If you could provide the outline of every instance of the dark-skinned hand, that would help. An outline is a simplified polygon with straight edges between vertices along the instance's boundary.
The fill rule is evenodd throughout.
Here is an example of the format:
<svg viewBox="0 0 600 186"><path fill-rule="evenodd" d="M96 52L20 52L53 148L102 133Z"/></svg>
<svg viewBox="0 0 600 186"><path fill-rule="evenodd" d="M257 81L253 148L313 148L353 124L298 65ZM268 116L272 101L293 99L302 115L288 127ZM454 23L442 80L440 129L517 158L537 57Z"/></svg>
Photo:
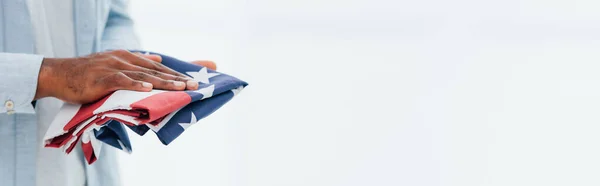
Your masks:
<svg viewBox="0 0 600 186"><path fill-rule="evenodd" d="M42 63L39 75L35 100L46 97L55 97L69 103L83 104L95 101L117 90L150 91L153 89L172 90L194 90L198 89L198 83L187 76L177 72L161 64L161 57L157 55L147 55L138 53L134 53L124 50L116 50L107 52L95 53L87 56L72 58L45 58ZM215 63L208 61L194 61L192 63L204 66L211 69L216 69Z"/></svg>

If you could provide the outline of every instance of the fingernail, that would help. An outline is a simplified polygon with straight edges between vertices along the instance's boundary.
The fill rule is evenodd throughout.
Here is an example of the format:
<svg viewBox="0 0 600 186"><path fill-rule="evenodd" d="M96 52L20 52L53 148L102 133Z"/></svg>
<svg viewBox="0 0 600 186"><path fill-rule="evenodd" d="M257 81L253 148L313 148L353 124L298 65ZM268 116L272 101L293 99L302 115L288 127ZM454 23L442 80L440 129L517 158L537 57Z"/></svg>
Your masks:
<svg viewBox="0 0 600 186"><path fill-rule="evenodd" d="M198 82L192 81L187 81L187 85L188 89L192 90L196 90L198 87Z"/></svg>
<svg viewBox="0 0 600 186"><path fill-rule="evenodd" d="M152 84L147 82L143 82L142 85L143 87L150 88L152 87Z"/></svg>
<svg viewBox="0 0 600 186"><path fill-rule="evenodd" d="M173 84L178 87L185 86L185 83L180 81L174 81Z"/></svg>

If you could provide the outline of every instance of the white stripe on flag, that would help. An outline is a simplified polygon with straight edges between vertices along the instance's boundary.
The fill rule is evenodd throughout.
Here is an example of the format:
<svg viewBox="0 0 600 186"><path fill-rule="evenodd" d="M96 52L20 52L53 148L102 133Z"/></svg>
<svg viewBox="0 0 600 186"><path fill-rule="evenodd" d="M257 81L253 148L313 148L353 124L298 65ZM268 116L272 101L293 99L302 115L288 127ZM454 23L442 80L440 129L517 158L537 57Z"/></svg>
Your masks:
<svg viewBox="0 0 600 186"><path fill-rule="evenodd" d="M62 149L66 154L66 152L71 145L71 144L75 143L77 139L77 135L76 135L79 131L83 129L83 127L90 123L92 121L97 118L97 116L93 116L93 117L83 122L82 125L77 126L77 127L73 133L70 134L73 136L63 147ZM50 143L51 139L47 141L46 142L46 143Z"/></svg>
<svg viewBox="0 0 600 186"><path fill-rule="evenodd" d="M92 121L98 117L95 115L93 116L87 120L78 125L76 129L72 134L74 137L78 133L86 126Z"/></svg>
<svg viewBox="0 0 600 186"><path fill-rule="evenodd" d="M125 115L120 114L116 113L107 113L102 115L104 116L103 117L113 118L120 119L120 120L128 122L135 125L139 125L140 124L139 121L136 120L136 117Z"/></svg>
<svg viewBox="0 0 600 186"><path fill-rule="evenodd" d="M131 109L130 105L134 103L156 94L166 92L162 90L153 90L149 92L142 92L126 90L118 90L113 93L100 107L94 110L93 114L96 114L112 110L119 110L117 109L129 110Z"/></svg>
<svg viewBox="0 0 600 186"><path fill-rule="evenodd" d="M49 127L43 139L46 141L58 136L59 136L69 131L63 131L64 126L77 114L81 105L80 105L65 103L62 107L57 115Z"/></svg>
<svg viewBox="0 0 600 186"><path fill-rule="evenodd" d="M100 155L100 152L102 148L102 143L98 140L97 139L94 134L93 130L88 131L84 132L89 135L88 136L90 143L91 144L94 151L95 156L97 159ZM94 128L96 128L95 126Z"/></svg>

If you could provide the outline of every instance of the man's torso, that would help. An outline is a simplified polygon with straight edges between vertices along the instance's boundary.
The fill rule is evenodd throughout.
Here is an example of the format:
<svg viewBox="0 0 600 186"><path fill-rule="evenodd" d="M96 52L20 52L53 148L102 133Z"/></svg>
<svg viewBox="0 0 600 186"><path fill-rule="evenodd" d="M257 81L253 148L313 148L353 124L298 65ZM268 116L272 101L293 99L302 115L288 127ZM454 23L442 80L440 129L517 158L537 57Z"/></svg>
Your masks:
<svg viewBox="0 0 600 186"><path fill-rule="evenodd" d="M25 53L31 54L35 53L42 54L48 57L69 57L85 55L99 50L100 41L108 13L110 4L110 0L94 0L76 1L62 0L54 1L32 0L0 0L0 52ZM56 113L62 102L52 98L39 100L36 110L37 114L14 114L0 113L0 179L1 185L16 185L33 186L37 182L41 185L81 185L87 181L87 185L98 185L96 180L104 180L112 178L98 178L102 177L116 177L98 173L97 166L90 166L82 163L81 155L75 154L66 157L60 149L43 149L40 138ZM18 89L18 81L10 86ZM102 164L108 162L99 162L96 164ZM32 5L36 7L28 7Z"/></svg>

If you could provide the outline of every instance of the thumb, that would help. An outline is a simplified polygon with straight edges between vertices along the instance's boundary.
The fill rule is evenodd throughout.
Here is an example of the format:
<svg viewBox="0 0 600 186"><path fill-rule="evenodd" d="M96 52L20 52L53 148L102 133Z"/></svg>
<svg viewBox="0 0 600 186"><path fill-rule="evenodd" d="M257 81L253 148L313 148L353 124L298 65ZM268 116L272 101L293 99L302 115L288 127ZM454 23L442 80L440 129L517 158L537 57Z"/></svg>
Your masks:
<svg viewBox="0 0 600 186"><path fill-rule="evenodd" d="M146 58L159 63L162 62L162 57L160 55L150 54L144 54L139 52L135 52L136 55Z"/></svg>
<svg viewBox="0 0 600 186"><path fill-rule="evenodd" d="M217 68L215 63L211 61L205 60L195 60L197 61L192 61L191 63L202 66L206 67L212 70L216 70L216 68Z"/></svg>

